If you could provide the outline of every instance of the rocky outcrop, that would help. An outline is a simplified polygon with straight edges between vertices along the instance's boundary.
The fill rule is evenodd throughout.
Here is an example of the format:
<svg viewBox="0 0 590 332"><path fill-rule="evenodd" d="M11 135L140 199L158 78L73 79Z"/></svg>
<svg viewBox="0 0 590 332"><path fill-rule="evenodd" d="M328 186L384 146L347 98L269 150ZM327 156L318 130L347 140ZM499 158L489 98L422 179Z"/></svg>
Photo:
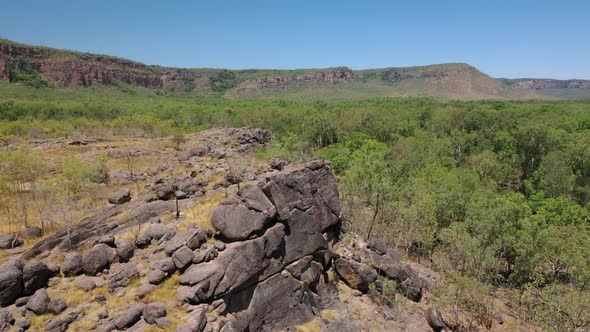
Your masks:
<svg viewBox="0 0 590 332"><path fill-rule="evenodd" d="M131 199L131 194L129 189L127 188L122 188L111 195L108 199L109 203L117 205L123 204L130 201Z"/></svg>
<svg viewBox="0 0 590 332"><path fill-rule="evenodd" d="M71 227L69 236L58 232L36 245L28 261L12 259L0 268L0 304L7 307L20 318L17 306L39 315L49 313L57 316L47 323L49 330L62 331L75 321L87 315L89 303L68 307L61 298L49 298L46 287L52 288L49 294L56 294L54 287L62 291L75 287L87 293L98 293L93 298L104 310L113 298L123 297L127 307L97 314L94 328L140 330L151 324L170 330L177 320L180 308L186 318L176 327L176 331L272 331L286 329L320 318L322 310L340 310L345 304L337 297L339 286L353 288L353 292L368 299L383 288L383 280L390 280L402 295L419 302L427 284L417 271L403 261L401 255L382 240L366 242L356 235L343 232L336 178L325 161L315 161L302 165L281 165L281 170L272 167L223 201L212 213L213 230L191 223L189 218L161 223L159 217L172 211L168 202L158 200L148 203L141 199L134 199L124 205L111 205L99 214ZM240 146L254 146L268 142L268 132L260 130L236 130L232 139ZM56 269L47 262L52 253L59 253L62 277L52 278ZM79 252L62 252L68 249L60 241L69 241ZM330 321L330 328L340 329L344 324ZM223 151L228 154L238 153L235 145ZM220 148L212 144L211 152ZM351 325L351 331L360 329ZM104 288L109 295L102 294Z"/></svg>
<svg viewBox="0 0 590 332"><path fill-rule="evenodd" d="M12 235L8 234L6 235L0 235L0 249L9 249L17 247L22 245L23 241L20 239Z"/></svg>
<svg viewBox="0 0 590 332"><path fill-rule="evenodd" d="M560 89L590 89L590 80L566 80L544 79L503 79L504 82L510 85L513 89L528 90Z"/></svg>
<svg viewBox="0 0 590 332"><path fill-rule="evenodd" d="M352 81L356 77L354 73L351 69L344 67L339 68L333 68L317 71L313 71L303 74L292 75L288 73L281 75L256 79L246 80L239 85L236 90L240 93L245 93L253 91L268 89L285 89L291 87L303 86L312 83L328 83L333 84Z"/></svg>
<svg viewBox="0 0 590 332"><path fill-rule="evenodd" d="M13 257L15 258L10 258L0 266L0 306L5 306L13 303L18 297L22 296L24 292L23 270L24 264L20 258Z"/></svg>

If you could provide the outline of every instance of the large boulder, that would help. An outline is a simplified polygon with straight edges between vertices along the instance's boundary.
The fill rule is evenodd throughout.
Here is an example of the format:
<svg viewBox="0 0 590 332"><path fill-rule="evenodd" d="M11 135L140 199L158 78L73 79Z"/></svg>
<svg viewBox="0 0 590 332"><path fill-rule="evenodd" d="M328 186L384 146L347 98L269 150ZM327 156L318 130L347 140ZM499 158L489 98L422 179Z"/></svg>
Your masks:
<svg viewBox="0 0 590 332"><path fill-rule="evenodd" d="M190 312L185 322L177 326L175 332L199 332L203 331L207 323L207 319L206 315L207 311L207 305L203 306L199 306L194 310Z"/></svg>
<svg viewBox="0 0 590 332"><path fill-rule="evenodd" d="M10 331L11 326L14 322L14 319L12 314L8 311L0 311L0 331L4 332L5 331Z"/></svg>
<svg viewBox="0 0 590 332"><path fill-rule="evenodd" d="M351 288L357 289L363 292L367 292L369 289L369 285L375 282L378 276L377 272L371 267L365 264L350 260L339 258L334 263L337 272L346 282Z"/></svg>
<svg viewBox="0 0 590 332"><path fill-rule="evenodd" d="M143 316L145 320L148 324L156 324L156 321L160 318L166 316L166 307L165 303L161 302L152 302L148 304L147 304L143 312Z"/></svg>
<svg viewBox="0 0 590 332"><path fill-rule="evenodd" d="M111 267L107 280L108 288L111 292L119 288L124 287L130 284L133 279L137 278L140 274L138 269L136 265L132 263L119 263Z"/></svg>
<svg viewBox="0 0 590 332"><path fill-rule="evenodd" d="M182 247L175 251L172 256L172 259L176 268L177 269L182 271L183 270L190 264L191 264L194 257L194 254L192 250L185 246L182 246Z"/></svg>
<svg viewBox="0 0 590 332"><path fill-rule="evenodd" d="M340 220L340 208L338 198L338 192L335 179L327 164L322 161L315 161L298 170L287 169L278 173L273 173L266 181L262 189L277 210L279 220L287 224L289 231L285 238L286 252L286 262L292 262L304 256L314 253L326 247L327 243L322 234L329 228L338 224Z"/></svg>
<svg viewBox="0 0 590 332"><path fill-rule="evenodd" d="M69 309L64 312L53 319L47 322L45 326L45 331L50 332L63 332L67 330L69 325L73 322L80 316L80 312L76 309Z"/></svg>
<svg viewBox="0 0 590 332"><path fill-rule="evenodd" d="M47 286L47 282L53 274L50 270L45 263L37 260L33 260L28 262L23 269L24 293L26 295L31 295L39 289Z"/></svg>
<svg viewBox="0 0 590 332"><path fill-rule="evenodd" d="M0 266L0 306L6 306L12 304L18 298L23 295L24 291L23 270L24 264L22 259L14 257L15 258L10 258Z"/></svg>
<svg viewBox="0 0 590 332"><path fill-rule="evenodd" d="M439 310L434 307L430 307L425 314L428 323L434 332L439 332L444 331L447 327L445 323Z"/></svg>
<svg viewBox="0 0 590 332"><path fill-rule="evenodd" d="M206 298L219 297L235 290L263 280L279 271L283 266L276 255L280 250L282 241L285 235L285 227L280 223L268 229L261 238L228 244L225 250L221 252L217 258L209 262L193 265L182 274L180 284L192 286L195 291L200 290L204 291Z"/></svg>
<svg viewBox="0 0 590 332"><path fill-rule="evenodd" d="M258 186L249 185L239 190L237 195L226 200L215 210L211 219L214 227L221 232L224 237L230 240L242 240L246 239L251 235L260 231L269 223L272 221L276 214L276 209Z"/></svg>
<svg viewBox="0 0 590 332"><path fill-rule="evenodd" d="M25 229L25 234L26 238L31 239L41 237L43 234L43 232L41 228L36 226L27 226Z"/></svg>
<svg viewBox="0 0 590 332"><path fill-rule="evenodd" d="M64 300L60 298L54 298L56 299L51 299L48 305L48 311L56 315L60 314L61 313L66 310L67 306Z"/></svg>
<svg viewBox="0 0 590 332"><path fill-rule="evenodd" d="M39 315L46 313L48 311L48 307L50 302L50 298L47 293L46 289L43 288L38 290L32 295L27 304L27 308L36 314Z"/></svg>
<svg viewBox="0 0 590 332"><path fill-rule="evenodd" d="M169 226L163 224L157 223L149 224L145 230L140 234L136 243L137 247L142 248L149 245L153 241L157 241L165 237L172 235L173 231Z"/></svg>
<svg viewBox="0 0 590 332"><path fill-rule="evenodd" d="M129 189L127 188L121 188L111 195L108 199L109 203L117 205L120 205L130 201L131 199L131 193Z"/></svg>
<svg viewBox="0 0 590 332"><path fill-rule="evenodd" d="M117 329L122 330L132 326L134 324L139 321L146 307L146 303L139 302L131 305L115 320L115 325Z"/></svg>
<svg viewBox="0 0 590 332"><path fill-rule="evenodd" d="M135 248L135 244L130 240L119 240L116 244L116 251L120 262L126 262L130 260L133 256Z"/></svg>
<svg viewBox="0 0 590 332"><path fill-rule="evenodd" d="M385 268L384 273L387 277L396 281L404 295L415 302L419 302L422 298L423 288L426 288L427 284L409 264L397 264L393 265L390 265Z"/></svg>
<svg viewBox="0 0 590 332"><path fill-rule="evenodd" d="M0 249L9 249L17 247L22 245L24 242L20 239L12 235L8 234L4 235L0 235Z"/></svg>
<svg viewBox="0 0 590 332"><path fill-rule="evenodd" d="M69 252L64 254L63 258L62 273L67 277L78 275L82 272L83 262L82 255L76 252Z"/></svg>
<svg viewBox="0 0 590 332"><path fill-rule="evenodd" d="M116 257L116 250L110 247L105 244L97 244L86 253L83 257L82 267L85 274L93 276L101 272L105 269L109 267Z"/></svg>
<svg viewBox="0 0 590 332"><path fill-rule="evenodd" d="M224 330L233 331L278 331L290 326L295 326L314 319L313 309L318 304L313 302L314 297L310 291L306 290L302 283L294 278L278 274L255 286L255 290L245 290L232 295L227 301L229 312L236 312L234 321L230 322L228 327L224 327Z"/></svg>

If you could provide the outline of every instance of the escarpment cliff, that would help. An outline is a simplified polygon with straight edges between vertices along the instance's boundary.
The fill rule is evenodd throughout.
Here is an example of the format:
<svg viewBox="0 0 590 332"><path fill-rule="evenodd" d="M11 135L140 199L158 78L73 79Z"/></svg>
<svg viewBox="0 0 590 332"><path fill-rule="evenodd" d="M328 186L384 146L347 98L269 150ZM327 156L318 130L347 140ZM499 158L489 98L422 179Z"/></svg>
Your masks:
<svg viewBox="0 0 590 332"><path fill-rule="evenodd" d="M186 96L220 95L229 98L332 99L355 99L371 97L412 96L428 96L449 99L473 99L492 98L496 99L565 98L587 98L590 90L588 80L516 79L495 79L465 63L453 63L408 67L396 67L356 70L345 67L314 69L277 70L273 69L249 69L237 70L202 68L174 68L145 64L116 57L26 45L0 39L0 80L36 87L111 86L130 94L134 88L150 90L160 95L172 94Z"/></svg>

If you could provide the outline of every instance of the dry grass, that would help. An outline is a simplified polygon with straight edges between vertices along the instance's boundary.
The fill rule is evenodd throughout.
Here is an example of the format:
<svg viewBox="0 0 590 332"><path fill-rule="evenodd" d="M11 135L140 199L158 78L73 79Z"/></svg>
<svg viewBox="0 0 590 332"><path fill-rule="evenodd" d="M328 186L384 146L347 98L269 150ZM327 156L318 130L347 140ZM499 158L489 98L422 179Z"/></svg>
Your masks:
<svg viewBox="0 0 590 332"><path fill-rule="evenodd" d="M89 303L94 302L95 297L98 295L108 295L107 287L98 287L90 291L85 291L78 288L75 284L73 278L61 278L58 287L54 287L48 288L48 295L52 298L62 298L66 303L69 308L75 307L83 303Z"/></svg>
<svg viewBox="0 0 590 332"><path fill-rule="evenodd" d="M144 302L153 302L157 301L166 303L167 317L172 321L172 325L167 328L167 330L174 330L175 326L179 324L182 324L186 317L187 313L184 307L182 307L176 297L181 275L175 273L166 280L155 290L144 298ZM161 331L161 329L154 327L156 331Z"/></svg>
<svg viewBox="0 0 590 332"><path fill-rule="evenodd" d="M185 218L177 225L178 229L186 229L191 224L196 224L200 227L213 229L211 222L211 217L214 211L226 197L223 192L218 192L201 197L192 207L184 210ZM233 190L228 189L227 196L233 194Z"/></svg>
<svg viewBox="0 0 590 332"><path fill-rule="evenodd" d="M321 311L320 316L322 319L330 321L338 320L340 317L337 311L328 309L326 310Z"/></svg>
<svg viewBox="0 0 590 332"><path fill-rule="evenodd" d="M297 331L302 332L320 332L321 330L321 326L319 320L315 319L296 327Z"/></svg>
<svg viewBox="0 0 590 332"><path fill-rule="evenodd" d="M41 315L30 315L29 318L31 322L31 327L30 325L29 331L43 331L47 322L52 319L56 317L54 314L45 314Z"/></svg>

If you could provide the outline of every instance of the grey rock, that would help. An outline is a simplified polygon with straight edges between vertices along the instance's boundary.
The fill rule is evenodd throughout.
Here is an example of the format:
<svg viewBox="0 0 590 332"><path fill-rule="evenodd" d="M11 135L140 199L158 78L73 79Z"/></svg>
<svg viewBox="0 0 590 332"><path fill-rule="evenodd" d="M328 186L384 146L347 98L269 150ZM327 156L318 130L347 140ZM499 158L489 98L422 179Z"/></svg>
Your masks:
<svg viewBox="0 0 590 332"><path fill-rule="evenodd" d="M8 311L0 311L0 331L9 331L11 326L14 322L13 314Z"/></svg>
<svg viewBox="0 0 590 332"><path fill-rule="evenodd" d="M120 240L117 242L116 251L120 262L128 262L133 256L135 248L135 245L132 241L128 240Z"/></svg>
<svg viewBox="0 0 590 332"><path fill-rule="evenodd" d="M109 317L109 313L107 309L105 308L103 308L103 309L99 311L97 315L99 319L105 319Z"/></svg>
<svg viewBox="0 0 590 332"><path fill-rule="evenodd" d="M353 260L347 260L339 257L334 263L337 272L346 282L351 288L366 292L369 290L369 285L377 280L378 274L373 268L365 264L357 262Z"/></svg>
<svg viewBox="0 0 590 332"><path fill-rule="evenodd" d="M298 279L299 279L303 272L307 270L310 266L311 262L313 258L312 256L306 256L287 266L285 269L287 271L294 277Z"/></svg>
<svg viewBox="0 0 590 332"><path fill-rule="evenodd" d="M115 321L115 326L121 330L130 327L134 324L139 321L143 312L146 307L146 304L140 302L130 305Z"/></svg>
<svg viewBox="0 0 590 332"><path fill-rule="evenodd" d="M388 278L395 280L404 295L413 301L418 302L422 299L423 288L427 287L427 283L412 269L410 265L406 264L385 265L383 272Z"/></svg>
<svg viewBox="0 0 590 332"><path fill-rule="evenodd" d="M181 247L185 245L191 235L192 234L182 233L177 233L177 234L168 241L167 241L164 249L166 254L170 256L177 250Z"/></svg>
<svg viewBox="0 0 590 332"><path fill-rule="evenodd" d="M153 241L157 241L171 233L172 229L166 225L157 223L155 224L151 224L142 232L138 238L136 245L140 248L142 248L148 245Z"/></svg>
<svg viewBox="0 0 590 332"><path fill-rule="evenodd" d="M162 302L152 302L148 304L147 304L143 312L143 316L145 320L148 324L155 324L157 319L166 316L166 305Z"/></svg>
<svg viewBox="0 0 590 332"><path fill-rule="evenodd" d="M25 296L20 298L19 298L15 301L15 305L16 307L20 307L25 306L30 298L30 296Z"/></svg>
<svg viewBox="0 0 590 332"><path fill-rule="evenodd" d="M133 292L134 296L140 299L144 298L146 296L152 292L157 288L155 285L149 284L143 284L135 289Z"/></svg>
<svg viewBox="0 0 590 332"><path fill-rule="evenodd" d="M283 266L273 257L279 250L285 233L283 224L277 224L266 231L264 235L256 239L233 243L220 253L218 258L209 262L193 265L182 274L180 281L181 285L200 286L206 283L211 284L206 293L207 297L214 296L218 297L232 291L264 279L280 270Z"/></svg>
<svg viewBox="0 0 590 332"><path fill-rule="evenodd" d="M118 288L124 287L130 284L133 279L139 277L139 271L136 265L132 263L121 263L114 265L111 269L107 279L108 287L109 290L112 291Z"/></svg>
<svg viewBox="0 0 590 332"><path fill-rule="evenodd" d="M198 264L207 260L209 253L208 251L204 250L200 250L196 252L194 256L193 261L194 264Z"/></svg>
<svg viewBox="0 0 590 332"><path fill-rule="evenodd" d="M75 252L69 252L64 254L62 272L66 277L76 276L82 272L82 257L79 253Z"/></svg>
<svg viewBox="0 0 590 332"><path fill-rule="evenodd" d="M131 193L129 189L127 188L121 188L111 195L108 199L109 203L117 205L123 204L130 201L131 199Z"/></svg>
<svg viewBox="0 0 590 332"><path fill-rule="evenodd" d="M39 289L47 286L47 282L49 278L53 275L45 263L37 260L33 260L26 263L23 269L24 293L26 295L32 295L35 291Z"/></svg>
<svg viewBox="0 0 590 332"><path fill-rule="evenodd" d="M97 243L100 244L105 244L108 246L112 248L116 248L115 239L114 235L105 235L98 239Z"/></svg>
<svg viewBox="0 0 590 332"><path fill-rule="evenodd" d="M67 306L64 300L60 298L55 298L57 299L51 299L48 305L48 311L56 315L60 314L61 313L66 310Z"/></svg>
<svg viewBox="0 0 590 332"><path fill-rule="evenodd" d="M140 318L134 325L127 329L126 330L126 331L131 332L135 332L135 331L139 332L143 332L148 326L147 322L142 318Z"/></svg>
<svg viewBox="0 0 590 332"><path fill-rule="evenodd" d="M221 251L225 250L226 246L226 244L220 241L216 241L214 244L214 248L219 251Z"/></svg>
<svg viewBox="0 0 590 332"><path fill-rule="evenodd" d="M27 304L27 309L32 310L35 314L39 315L43 314L47 312L49 303L50 303L50 299L45 289L39 289L32 295Z"/></svg>
<svg viewBox="0 0 590 332"><path fill-rule="evenodd" d="M278 219L286 222L290 231L285 240L286 261L291 262L327 247L327 242L321 233L340 222L340 210L336 180L325 162L318 161L306 164L304 168L298 170L281 172L271 175L267 180L262 189L269 199L277 209Z"/></svg>
<svg viewBox="0 0 590 332"><path fill-rule="evenodd" d="M268 224L272 221L276 214L276 209L258 186L248 185L238 191L237 196L226 199L214 212L211 220L215 228L228 239L233 240L242 240L247 239L250 235L260 231Z"/></svg>
<svg viewBox="0 0 590 332"><path fill-rule="evenodd" d="M96 288L96 286L95 282L92 278L85 276L80 276L75 279L74 284L80 289L86 291L90 291Z"/></svg>
<svg viewBox="0 0 590 332"><path fill-rule="evenodd" d="M93 276L97 274L107 268L114 260L116 256L116 250L110 247L105 244L97 244L84 255L82 261L82 267L85 274Z"/></svg>
<svg viewBox="0 0 590 332"><path fill-rule="evenodd" d="M198 228L186 242L185 245L192 250L198 249L201 245L207 241L207 239L211 237L211 236L206 229Z"/></svg>
<svg viewBox="0 0 590 332"><path fill-rule="evenodd" d="M24 317L19 317L21 318L17 318L14 323L14 326L22 328L23 330L27 330L31 326L31 322L28 318Z"/></svg>
<svg viewBox="0 0 590 332"><path fill-rule="evenodd" d="M206 145L199 145L201 146L194 147L189 150L189 155L192 156L196 156L200 157L205 156L210 152L211 148L210 146Z"/></svg>
<svg viewBox="0 0 590 332"><path fill-rule="evenodd" d="M271 169L280 171L284 169L284 167L288 165L289 163L288 161L283 159L279 157L274 157L269 160L268 164L270 168Z"/></svg>
<svg viewBox="0 0 590 332"><path fill-rule="evenodd" d="M235 314L236 319L223 326L225 331L257 331L261 330L278 331L290 326L300 325L314 318L313 308L317 306L313 301L313 296L310 291L305 290L299 281L291 277L287 277L277 274L261 283L257 284L253 290L245 290L232 295L228 300L228 311L232 312L244 308ZM248 292L252 295L247 296Z"/></svg>
<svg viewBox="0 0 590 332"><path fill-rule="evenodd" d="M169 327L173 323L171 319L167 317L161 317L157 319L156 318L155 324L159 327L163 329Z"/></svg>
<svg viewBox="0 0 590 332"><path fill-rule="evenodd" d="M161 283L168 275L167 273L162 271L163 270L155 269L154 270L150 270L147 275L148 282L151 284L156 285Z"/></svg>
<svg viewBox="0 0 590 332"><path fill-rule="evenodd" d="M373 240L369 241L368 246L371 249L377 252L382 255L383 255L387 254L388 250L388 245L386 240L384 239L375 239L377 240Z"/></svg>
<svg viewBox="0 0 590 332"><path fill-rule="evenodd" d="M207 323L206 313L207 309L202 306L190 312L187 318L187 322L184 323L177 326L176 332L199 332L203 331Z"/></svg>
<svg viewBox="0 0 590 332"><path fill-rule="evenodd" d="M176 268L172 258L166 258L155 261L151 264L149 268L154 269L160 270L167 273L172 273L174 272Z"/></svg>
<svg viewBox="0 0 590 332"><path fill-rule="evenodd" d="M23 271L24 265L22 259L14 257L6 260L0 267L0 306L6 306L12 304L18 298L22 296L24 292Z"/></svg>
<svg viewBox="0 0 590 332"><path fill-rule="evenodd" d="M27 226L25 229L25 237L31 239L41 237L43 233L41 228L36 226Z"/></svg>
<svg viewBox="0 0 590 332"><path fill-rule="evenodd" d="M182 246L182 247L175 251L173 255L172 254L172 259L177 270L182 270L189 265L192 261L194 257L194 254L192 250L185 246Z"/></svg>
<svg viewBox="0 0 590 332"><path fill-rule="evenodd" d="M78 310L72 309L68 309L63 313L48 322L45 327L45 331L52 332L65 332L70 324L79 317L80 313Z"/></svg>
<svg viewBox="0 0 590 332"><path fill-rule="evenodd" d="M0 249L9 249L18 247L22 245L23 244L22 240L12 235L8 234L4 235L0 235Z"/></svg>
<svg viewBox="0 0 590 332"><path fill-rule="evenodd" d="M443 320L441 313L434 307L430 307L427 311L425 315L428 323L432 329L433 331L438 332L444 331L446 329L446 325Z"/></svg>

